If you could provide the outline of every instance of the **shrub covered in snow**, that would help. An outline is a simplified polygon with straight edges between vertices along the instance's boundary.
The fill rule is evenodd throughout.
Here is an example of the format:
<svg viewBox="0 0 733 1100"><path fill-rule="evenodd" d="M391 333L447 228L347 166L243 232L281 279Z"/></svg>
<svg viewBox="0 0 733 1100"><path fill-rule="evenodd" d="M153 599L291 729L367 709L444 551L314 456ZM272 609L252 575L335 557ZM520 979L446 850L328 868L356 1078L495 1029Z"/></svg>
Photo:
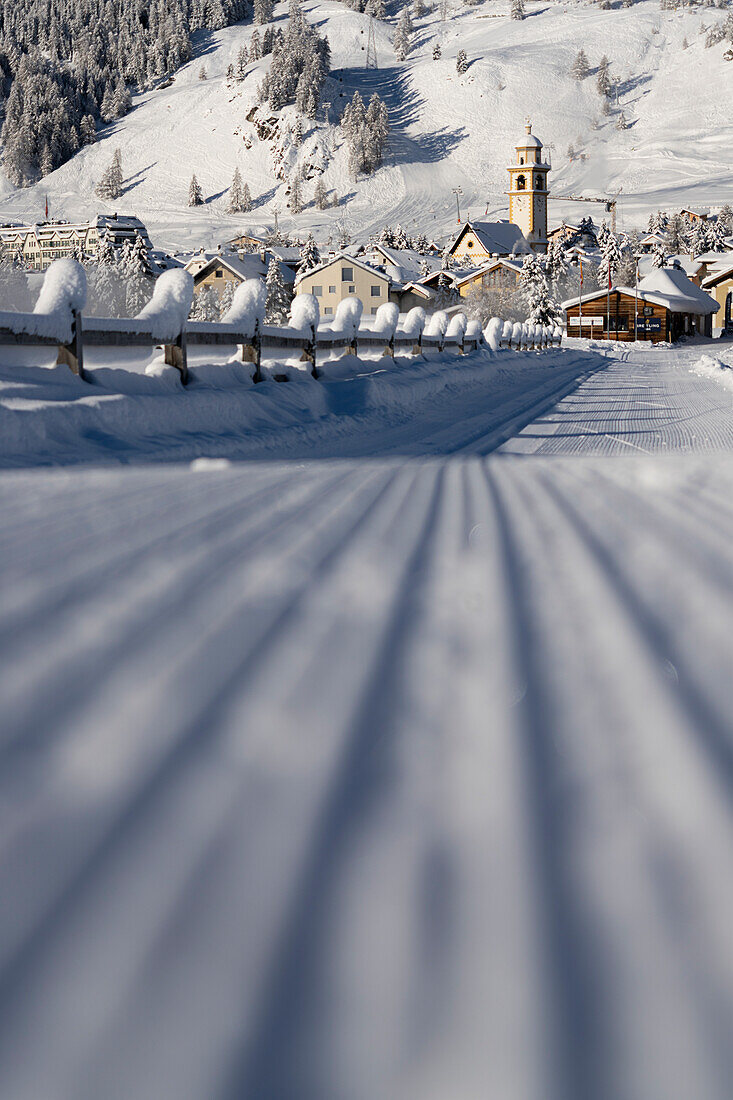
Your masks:
<svg viewBox="0 0 733 1100"><path fill-rule="evenodd" d="M68 343L72 338L73 313L77 311L81 312L86 304L87 292L87 282L84 268L75 259L63 258L52 262L46 272L41 290L33 312L40 319L34 325L34 334L57 338L64 343Z"/></svg>
<svg viewBox="0 0 733 1100"><path fill-rule="evenodd" d="M152 298L136 317L141 320L150 321L153 338L162 342L173 342L183 330L191 308L194 288L193 276L189 272L182 269L166 270L155 282Z"/></svg>

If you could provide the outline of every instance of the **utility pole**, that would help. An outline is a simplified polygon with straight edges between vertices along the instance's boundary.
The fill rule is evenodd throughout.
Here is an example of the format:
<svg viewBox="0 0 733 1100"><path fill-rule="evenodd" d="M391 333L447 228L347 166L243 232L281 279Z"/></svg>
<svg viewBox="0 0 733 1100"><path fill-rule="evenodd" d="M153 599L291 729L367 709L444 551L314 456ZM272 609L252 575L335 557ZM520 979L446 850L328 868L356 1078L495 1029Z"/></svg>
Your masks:
<svg viewBox="0 0 733 1100"><path fill-rule="evenodd" d="M368 34L368 38L366 64L366 69L378 69L378 64L375 33L374 26L374 17L370 15Z"/></svg>
<svg viewBox="0 0 733 1100"><path fill-rule="evenodd" d="M452 193L456 196L457 210L457 220L460 225L461 220L460 213L459 197L462 193L462 189L460 186L452 189Z"/></svg>

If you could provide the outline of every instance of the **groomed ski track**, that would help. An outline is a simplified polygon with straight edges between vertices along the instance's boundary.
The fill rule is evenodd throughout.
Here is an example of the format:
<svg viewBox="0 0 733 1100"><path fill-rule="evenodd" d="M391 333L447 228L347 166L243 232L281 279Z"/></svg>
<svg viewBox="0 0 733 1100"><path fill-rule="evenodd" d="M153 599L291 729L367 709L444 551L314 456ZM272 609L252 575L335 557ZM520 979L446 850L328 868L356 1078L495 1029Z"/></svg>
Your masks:
<svg viewBox="0 0 733 1100"><path fill-rule="evenodd" d="M0 1097L14 1100L729 1100L733 1078L733 956L730 932L733 879L733 551L733 393L689 371L700 350L687 349L591 356L586 374L503 414L477 408L455 425L436 407L408 425L376 424L370 454L368 424L304 456L312 441L289 440L288 461L251 461L194 470L180 464L4 472L0 477L2 568L0 695L3 701L0 876Z"/></svg>

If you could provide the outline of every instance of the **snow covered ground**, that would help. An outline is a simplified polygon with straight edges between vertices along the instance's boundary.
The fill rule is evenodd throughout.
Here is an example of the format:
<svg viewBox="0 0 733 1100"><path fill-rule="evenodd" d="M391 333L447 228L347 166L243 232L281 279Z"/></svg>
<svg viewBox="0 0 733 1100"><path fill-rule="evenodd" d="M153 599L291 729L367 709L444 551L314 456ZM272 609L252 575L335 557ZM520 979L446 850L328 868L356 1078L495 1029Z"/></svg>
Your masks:
<svg viewBox="0 0 733 1100"><path fill-rule="evenodd" d="M733 392L693 370L711 346L615 350L582 344L570 351L404 366L412 399L398 398L398 371L325 383L209 388L199 379L188 393L113 394L31 371L11 384L3 368L4 464L63 463L65 468L6 470L0 477L2 517L0 852L0 1095L5 1100L376 1100L729 1100L733 1078L731 909L733 884L733 653ZM46 440L6 431L7 417L36 409ZM176 426L173 402L186 401L191 434ZM92 434L92 405L115 447ZM733 351L715 348L720 372L733 368ZM205 422L215 401L222 429Z"/></svg>
<svg viewBox="0 0 733 1100"><path fill-rule="evenodd" d="M377 90L388 103L393 131L385 164L370 180L350 180L340 129L326 125L324 110L299 151L291 149L285 157L325 165L324 183L348 201L346 205L320 214L311 204L315 175L305 189L309 206L298 216L289 216L284 182L274 176L271 142L259 140L247 117L269 59L251 65L245 82L227 86L226 69L252 34L252 24L236 25L196 41L196 55L167 88L137 96L132 114L103 130L98 141L35 186L19 192L3 181L0 218L41 219L47 195L51 215L85 219L95 212L131 212L144 219L157 246L178 250L225 241L248 226L271 225L277 206L284 227L305 233L312 228L322 240L342 222L359 239L388 222L439 237L456 228L453 188L461 186L463 215L506 214L507 169L528 114L552 161L552 194L609 195L621 189L619 227L644 226L651 210L733 202L733 123L728 102L732 66L723 59L724 43L705 50L702 29L722 20L726 11L705 7L661 12L657 0L604 10L594 3L528 3L526 20L511 21L506 0L495 0L472 7L449 2L447 21L440 20L440 5L416 22L414 48L404 65L396 62L392 42L394 22L376 22L379 70L365 70L368 18L332 0L305 0L307 17L329 36L334 66L324 97L332 124L356 89L366 96ZM568 74L578 48L584 47L594 71L605 53L618 84L619 106L604 118L593 74L579 86ZM106 205L94 196L95 187L118 145L122 153L126 189L120 200ZM251 216L228 216L226 193L237 165L250 186L257 205ZM549 221L603 214L603 208L552 201ZM202 208L187 208L188 184L194 170L207 198ZM455 59L464 47L470 64L464 76L457 75ZM630 123L627 131L615 129L621 109ZM442 45L442 59L431 59L436 41ZM286 18L287 5L279 4L276 17ZM209 79L197 79L203 61ZM293 108L282 116L293 123ZM568 159L570 144L578 156Z"/></svg>

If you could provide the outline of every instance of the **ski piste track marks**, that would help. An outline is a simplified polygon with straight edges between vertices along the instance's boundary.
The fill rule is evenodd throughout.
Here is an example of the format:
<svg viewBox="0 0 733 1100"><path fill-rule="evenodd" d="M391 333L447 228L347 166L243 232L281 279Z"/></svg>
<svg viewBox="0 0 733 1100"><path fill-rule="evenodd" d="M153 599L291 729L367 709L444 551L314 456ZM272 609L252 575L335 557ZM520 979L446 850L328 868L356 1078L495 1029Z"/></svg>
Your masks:
<svg viewBox="0 0 733 1100"><path fill-rule="evenodd" d="M2 474L0 682L4 719L0 751L0 897L0 1094L4 1100L202 1100L412 1100L418 1095L455 1100L730 1100L733 975L729 928L733 886L731 617L733 613L733 431L729 394L687 370L694 352L632 352L583 380L496 452L500 429L488 416L455 432L429 415L413 426L425 456L245 464L196 472L177 466L11 472ZM611 424L654 455L607 447L599 434ZM666 416L634 421L644 393Z"/></svg>

